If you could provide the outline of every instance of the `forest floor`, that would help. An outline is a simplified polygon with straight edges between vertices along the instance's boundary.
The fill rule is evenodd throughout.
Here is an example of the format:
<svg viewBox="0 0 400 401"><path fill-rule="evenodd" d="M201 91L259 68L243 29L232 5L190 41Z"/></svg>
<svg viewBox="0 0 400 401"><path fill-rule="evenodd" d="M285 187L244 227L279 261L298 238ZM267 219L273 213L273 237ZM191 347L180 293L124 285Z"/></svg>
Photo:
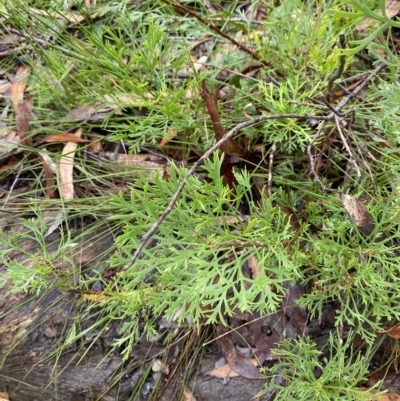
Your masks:
<svg viewBox="0 0 400 401"><path fill-rule="evenodd" d="M400 246L399 225L400 211L400 88L399 83L400 1L318 0L249 1L95 0L34 0L28 1L0 0L0 400L152 400L216 401L223 400L400 400L398 369Z"/></svg>

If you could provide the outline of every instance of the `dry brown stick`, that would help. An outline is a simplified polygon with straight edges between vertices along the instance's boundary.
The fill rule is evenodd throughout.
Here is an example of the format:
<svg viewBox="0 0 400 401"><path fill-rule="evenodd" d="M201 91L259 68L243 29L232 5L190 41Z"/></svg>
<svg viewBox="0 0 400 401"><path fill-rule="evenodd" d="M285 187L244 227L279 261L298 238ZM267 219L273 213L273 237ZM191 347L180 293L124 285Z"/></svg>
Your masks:
<svg viewBox="0 0 400 401"><path fill-rule="evenodd" d="M173 7L177 8L194 17L204 24L208 26L213 30L226 39L237 46L242 50L252 56L252 57L266 66L275 70L276 74L280 77L286 77L281 71L275 69L275 68L271 63L266 60L262 59L262 57L257 53L253 51L243 44L234 39L233 37L227 34L211 22L207 20L195 12L182 5L178 3L173 2L169 0L160 0L163 2Z"/></svg>
<svg viewBox="0 0 400 401"><path fill-rule="evenodd" d="M142 237L139 245L131 259L123 269L127 269L131 267L139 257L141 252L148 241L156 232L165 219L172 211L179 197L187 183L187 179L194 174L197 168L215 151L228 140L244 128L254 125L267 120L276 119L294 118L303 120L306 119L327 120L327 116L314 116L307 114L279 114L275 115L265 115L243 122L232 129L226 134L214 145L204 153L188 171L175 192L165 210L158 218L152 226Z"/></svg>
<svg viewBox="0 0 400 401"><path fill-rule="evenodd" d="M216 105L209 92L209 90L205 81L202 81L202 87L201 96L205 104L211 119L216 139L218 141L223 138L226 133L222 126L219 115ZM243 155L243 151L231 137L229 140L222 144L220 149L224 154L229 155L234 154L239 155Z"/></svg>
<svg viewBox="0 0 400 401"><path fill-rule="evenodd" d="M360 85L355 88L350 94L341 100L335 108L336 111L338 112L351 100L359 94L362 89L369 83L373 76L374 76L378 73L384 68L385 68L386 64L380 64L366 77L364 81L362 81Z"/></svg>

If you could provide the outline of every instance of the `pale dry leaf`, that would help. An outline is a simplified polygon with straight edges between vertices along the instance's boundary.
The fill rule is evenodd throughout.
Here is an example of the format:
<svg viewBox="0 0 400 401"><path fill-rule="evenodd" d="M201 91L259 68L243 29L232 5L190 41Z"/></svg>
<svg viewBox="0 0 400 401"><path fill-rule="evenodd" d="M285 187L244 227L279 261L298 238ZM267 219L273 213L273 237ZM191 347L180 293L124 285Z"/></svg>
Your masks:
<svg viewBox="0 0 400 401"><path fill-rule="evenodd" d="M9 395L7 390L3 391L5 392L0 392L0 401L9 401Z"/></svg>
<svg viewBox="0 0 400 401"><path fill-rule="evenodd" d="M113 160L114 156L112 152L104 152L104 156L108 157L115 163L138 169L137 175L134 171L132 174L139 176L139 172L148 179L150 180L154 179L155 175L158 174L164 175L166 170L166 161L162 158L154 155L144 154L137 154L133 155L125 154L117 154L116 160Z"/></svg>
<svg viewBox="0 0 400 401"><path fill-rule="evenodd" d="M96 137L89 137L89 145L87 149L90 153L96 154L102 151L102 144L100 139Z"/></svg>
<svg viewBox="0 0 400 401"><path fill-rule="evenodd" d="M0 94L3 94L10 89L12 84L10 82L6 82L1 84L0 85Z"/></svg>
<svg viewBox="0 0 400 401"><path fill-rule="evenodd" d="M342 194L340 195L343 205L351 219L363 233L367 235L371 234L374 228L374 221L371 215L368 211L364 203L359 199L347 194Z"/></svg>
<svg viewBox="0 0 400 401"><path fill-rule="evenodd" d="M22 103L23 101L24 92L27 85L27 83L25 82L17 82L13 84L12 84L10 88L10 95L14 108L14 110L17 110L18 105Z"/></svg>
<svg viewBox="0 0 400 401"><path fill-rule="evenodd" d="M212 370L212 371L206 373L206 375L215 377L223 379L224 378L226 378L239 377L240 375L232 370L228 364L226 364L222 366Z"/></svg>
<svg viewBox="0 0 400 401"><path fill-rule="evenodd" d="M211 371L206 373L206 375L207 375L223 379L224 378L226 378L239 377L240 375L232 370L228 363L223 365ZM255 366L257 366L259 361L255 358L249 358L248 361Z"/></svg>
<svg viewBox="0 0 400 401"><path fill-rule="evenodd" d="M24 101L24 94L27 85L26 81L30 72L30 68L26 66L21 66L13 78L10 74L9 78L11 85L9 89L9 94L14 108L17 128L17 133L19 134L22 144L28 146L32 146L32 138L29 137L29 122L32 113L31 104L32 97L30 96Z"/></svg>
<svg viewBox="0 0 400 401"><path fill-rule="evenodd" d="M62 151L62 155L59 161L59 166L60 194L63 199L73 199L74 197L73 173L74 159L76 149L78 144L73 142L67 142ZM73 134L77 137L81 137L82 133L82 128L80 128Z"/></svg>
<svg viewBox="0 0 400 401"><path fill-rule="evenodd" d="M92 106L87 106L85 107L80 107L69 111L66 117L67 120L78 121L84 121L89 119L92 115L96 107Z"/></svg>
<svg viewBox="0 0 400 401"><path fill-rule="evenodd" d="M46 223L51 223L51 224L47 229L45 235L44 233L44 238L46 238L52 234L62 223L64 220L66 212L64 208L59 210L54 213L52 210L49 214L49 210L45 215L46 219Z"/></svg>
<svg viewBox="0 0 400 401"><path fill-rule="evenodd" d="M57 197L56 181L55 180L56 168L55 164L51 159L49 155L43 152L38 152L39 159L41 159L45 175L45 182L46 194L49 199L53 199Z"/></svg>
<svg viewBox="0 0 400 401"><path fill-rule="evenodd" d="M174 138L175 138L178 133L178 128L173 126L168 127L167 136L161 140L160 144L157 147L157 149L159 149L166 145L169 142Z"/></svg>
<svg viewBox="0 0 400 401"><path fill-rule="evenodd" d="M20 66L16 73L14 77L10 75L9 78L11 85L9 88L9 91L14 110L17 110L19 104L23 103L23 99L24 93L28 82L26 82L30 72L30 68L26 66Z"/></svg>
<svg viewBox="0 0 400 401"><path fill-rule="evenodd" d="M162 157L146 154L121 154L123 153L117 155L115 162L125 165L135 167L159 167L166 161ZM104 152L104 156L109 157L111 160L113 157L113 152Z"/></svg>
<svg viewBox="0 0 400 401"><path fill-rule="evenodd" d="M386 0L386 14L388 18L393 18L397 16L400 11L400 1L398 0Z"/></svg>
<svg viewBox="0 0 400 401"><path fill-rule="evenodd" d="M11 131L11 134L17 139L12 139L10 140L6 138L7 139L0 139L0 154L5 154L12 151L16 150L17 147L18 149L19 138L16 134L15 131Z"/></svg>
<svg viewBox="0 0 400 401"><path fill-rule="evenodd" d="M373 398L368 399L362 398L362 400L367 401L400 401L400 395L393 393L384 393L386 394L382 394L379 398L376 398L376 396ZM372 389L372 390L366 387L359 387L358 390L364 391L368 391L374 394L378 392L377 391L376 389Z"/></svg>
<svg viewBox="0 0 400 401"><path fill-rule="evenodd" d="M72 11L60 13L61 12L50 12L47 10L36 9L31 7L30 11L38 15L51 16L51 17L60 19L61 18L66 20L71 23L79 23L84 21L86 17L76 12Z"/></svg>
<svg viewBox="0 0 400 401"><path fill-rule="evenodd" d="M146 100L150 100L154 99L154 96L150 93L148 93L143 96L145 97L140 97L134 94L133 94L129 96L125 95L112 95L114 96L106 95L104 96L105 100L109 103L108 106L114 109L115 108L119 108L122 103L122 105L131 106L140 106L141 103Z"/></svg>
<svg viewBox="0 0 400 401"><path fill-rule="evenodd" d="M204 65L207 61L207 56L202 56L196 61L194 61L192 57L193 63L193 67L197 73L198 72L199 72L202 67L204 67Z"/></svg>
<svg viewBox="0 0 400 401"><path fill-rule="evenodd" d="M400 9L400 1L398 0L386 0L386 13L387 17L391 19L395 17L399 13ZM361 31L365 30L370 27L374 24L378 25L379 21L369 18L365 18L361 23L357 25L357 31ZM380 14L382 13L377 12Z"/></svg>
<svg viewBox="0 0 400 401"><path fill-rule="evenodd" d="M18 69L13 79L14 79L14 82L17 82L26 81L31 71L31 69L29 66L25 65L21 65Z"/></svg>
<svg viewBox="0 0 400 401"><path fill-rule="evenodd" d="M196 401L196 399L190 389L186 386L184 387L183 400L184 401Z"/></svg>
<svg viewBox="0 0 400 401"><path fill-rule="evenodd" d="M11 143L19 143L20 139L20 138L16 131L12 130L8 132L5 138L5 140L10 142Z"/></svg>
<svg viewBox="0 0 400 401"><path fill-rule="evenodd" d="M26 100L24 100L20 103L18 103L15 110L16 114L16 120L17 132L20 138L23 145L31 147L32 145L32 138L33 137L29 136L30 132L29 122L31 118L32 114L32 96L28 96Z"/></svg>
<svg viewBox="0 0 400 401"><path fill-rule="evenodd" d="M248 260L248 265L252 273L252 279L256 279L260 274L261 273L261 269L257 259L255 256L251 256Z"/></svg>
<svg viewBox="0 0 400 401"><path fill-rule="evenodd" d="M3 110L0 117L0 138L5 138L7 134L7 124L6 120L9 107L9 104L7 104Z"/></svg>
<svg viewBox="0 0 400 401"><path fill-rule="evenodd" d="M91 141L87 140L86 140L76 136L77 135L65 133L60 133L58 134L50 134L43 139L43 142L66 142L83 143L87 143Z"/></svg>

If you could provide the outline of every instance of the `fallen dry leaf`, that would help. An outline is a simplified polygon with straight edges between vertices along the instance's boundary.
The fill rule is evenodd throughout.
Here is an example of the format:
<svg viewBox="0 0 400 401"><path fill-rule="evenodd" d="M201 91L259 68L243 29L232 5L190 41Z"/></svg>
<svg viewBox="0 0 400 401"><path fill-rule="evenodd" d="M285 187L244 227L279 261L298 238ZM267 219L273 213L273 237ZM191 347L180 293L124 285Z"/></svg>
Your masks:
<svg viewBox="0 0 400 401"><path fill-rule="evenodd" d="M7 104L4 108L0 116L0 138L6 138L7 132L7 123L6 121L8 113L9 105Z"/></svg>
<svg viewBox="0 0 400 401"><path fill-rule="evenodd" d="M226 378L239 377L240 375L232 370L228 363L224 365L210 371L205 374L207 375L223 379L224 378ZM247 360L255 366L257 366L258 362L256 358L250 358Z"/></svg>
<svg viewBox="0 0 400 401"><path fill-rule="evenodd" d="M400 9L400 1L398 0L386 0L386 13L387 17L391 19L395 17L399 13ZM374 19L366 18L368 19L363 20L357 27L357 31L362 31L368 28L374 24L378 24L379 22Z"/></svg>
<svg viewBox="0 0 400 401"><path fill-rule="evenodd" d="M350 195L345 194L341 194L340 196L344 207L349 215L352 221L357 225L358 229L366 235L370 235L373 231L375 226L374 221L371 215L362 201Z"/></svg>
<svg viewBox="0 0 400 401"><path fill-rule="evenodd" d="M18 69L15 75L16 76L8 75L8 77L9 79L12 84L18 82L26 81L30 73L31 69L30 67L25 65L21 65Z"/></svg>
<svg viewBox="0 0 400 401"><path fill-rule="evenodd" d="M30 130L29 125L29 121L31 117L32 113L32 108L31 106L32 98L30 95L28 98L17 105L15 110L16 114L16 120L17 132L20 138L23 145L31 147L32 145L32 137L29 136Z"/></svg>
<svg viewBox="0 0 400 401"><path fill-rule="evenodd" d="M102 151L102 146L101 141L99 138L95 137L89 137L89 143L90 143L87 149L88 151L88 152L96 154Z"/></svg>
<svg viewBox="0 0 400 401"><path fill-rule="evenodd" d="M37 9L30 7L30 11L37 15L52 16L53 18L64 19L71 23L79 23L84 21L85 20L85 16L73 11L56 12L50 12L49 10L45 10Z"/></svg>
<svg viewBox="0 0 400 401"><path fill-rule="evenodd" d="M107 95L104 96L104 99L109 103L108 106L112 108L119 108L121 104L125 106L140 106L140 104L147 100L153 100L154 96L150 93L146 93L143 98L133 94L131 96L123 95L117 95L113 96Z"/></svg>
<svg viewBox="0 0 400 401"><path fill-rule="evenodd" d="M155 155L145 154L117 154L116 160L113 160L114 156L113 152L104 152L104 156L108 157L111 160L119 164L133 167L144 168L159 168L166 164L166 160L163 158Z"/></svg>
<svg viewBox="0 0 400 401"><path fill-rule="evenodd" d="M382 394L379 398L373 397L375 398L368 399L362 398L363 401L400 401L400 395L392 393L384 393L386 394ZM370 389L365 387L361 387L357 389L363 391L368 391L374 394L378 392L376 389Z"/></svg>
<svg viewBox="0 0 400 401"><path fill-rule="evenodd" d="M15 76L8 76L11 83L9 90L10 97L15 111L16 119L17 132L23 144L30 147L32 144L32 139L28 137L29 133L29 122L32 113L31 106L31 95L24 101L24 94L27 84L26 80L30 72L30 68L25 66L20 66Z"/></svg>
<svg viewBox="0 0 400 401"><path fill-rule="evenodd" d="M9 89L10 91L11 102L12 101L14 108L16 111L18 105L23 102L24 91L25 91L27 84L26 82L16 82L12 84L11 85Z"/></svg>
<svg viewBox="0 0 400 401"><path fill-rule="evenodd" d="M92 115L96 107L92 106L87 106L85 107L80 107L69 111L65 118L68 120L77 121L84 121L89 119Z"/></svg>
<svg viewBox="0 0 400 401"><path fill-rule="evenodd" d="M168 128L167 136L161 140L160 144L157 147L157 149L159 149L166 145L169 142L178 134L178 128L172 126Z"/></svg>
<svg viewBox="0 0 400 401"><path fill-rule="evenodd" d="M0 172L2 172L13 169L20 163L20 160L17 158L13 156L12 156L8 158L6 163L0 166ZM1 146L0 148L0 154L1 152Z"/></svg>
<svg viewBox="0 0 400 401"><path fill-rule="evenodd" d="M0 401L9 401L9 395L7 390L3 391L5 392L0 392Z"/></svg>
<svg viewBox="0 0 400 401"><path fill-rule="evenodd" d="M64 142L83 143L88 143L91 141L78 137L74 134L62 133L58 133L60 134L50 134L42 140L45 142Z"/></svg>
<svg viewBox="0 0 400 401"><path fill-rule="evenodd" d="M377 333L386 334L392 338L399 339L400 337L400 322L398 323L392 327L386 330L381 331L377 331Z"/></svg>
<svg viewBox="0 0 400 401"><path fill-rule="evenodd" d="M27 84L27 79L30 73L30 68L26 66L21 65L14 76L10 75L8 77L11 84L9 88L11 100L15 109L17 105L23 101L23 97Z"/></svg>
<svg viewBox="0 0 400 401"><path fill-rule="evenodd" d="M73 173L74 160L75 152L77 147L77 143L73 142L67 142L62 151L62 155L59 160L60 194L63 199L74 199ZM74 135L79 138L82 133L82 128L79 128Z"/></svg>
<svg viewBox="0 0 400 401"><path fill-rule="evenodd" d="M48 210L44 212L44 216L47 228L43 238L47 238L49 236L61 225L65 218L66 212L67 214L66 209L63 208L59 210L54 212L55 211L48 211Z"/></svg>
<svg viewBox="0 0 400 401"><path fill-rule="evenodd" d="M397 16L400 11L400 1L398 0L386 0L386 14L388 18L393 18Z"/></svg>
<svg viewBox="0 0 400 401"><path fill-rule="evenodd" d="M9 82L5 82L7 83L0 84L0 94L4 94L6 91L10 90L12 84Z"/></svg>
<svg viewBox="0 0 400 401"><path fill-rule="evenodd" d="M251 272L252 279L256 279L260 274L261 272L261 268L256 257L255 256L251 256L248 261L248 267L250 268Z"/></svg>
<svg viewBox="0 0 400 401"><path fill-rule="evenodd" d="M206 64L208 56L201 56L197 61L195 57L191 56L191 58L193 63L193 67L197 73L198 72L199 72L202 67L203 69L205 62Z"/></svg>
<svg viewBox="0 0 400 401"><path fill-rule="evenodd" d="M47 154L38 151L38 156L42 163L45 175L45 180L46 196L50 199L54 199L58 197L55 177L54 164L51 159Z"/></svg>
<svg viewBox="0 0 400 401"><path fill-rule="evenodd" d="M257 379L261 377L260 373L256 366L253 365L249 358L245 358L239 354L237 352L231 336L228 333L228 329L220 324L217 327L217 342L221 350L223 357L227 360L229 365L232 370L241 376L250 379Z"/></svg>
<svg viewBox="0 0 400 401"><path fill-rule="evenodd" d="M186 386L184 387L183 400L184 401L196 401L196 399L190 389Z"/></svg>

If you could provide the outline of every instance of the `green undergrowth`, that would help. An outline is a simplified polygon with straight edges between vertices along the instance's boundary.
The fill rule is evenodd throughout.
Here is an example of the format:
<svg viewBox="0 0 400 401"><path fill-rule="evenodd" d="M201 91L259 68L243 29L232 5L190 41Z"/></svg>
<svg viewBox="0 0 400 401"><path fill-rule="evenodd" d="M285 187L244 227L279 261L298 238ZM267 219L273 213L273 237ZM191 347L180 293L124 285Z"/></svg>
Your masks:
<svg viewBox="0 0 400 401"><path fill-rule="evenodd" d="M211 21L269 62L264 66L190 14L180 14L162 1L141 1L138 8L133 1L100 1L92 8L77 0L72 11L66 2L51 1L12 2L2 1L0 27L24 38L24 46L5 60L3 69L12 74L21 63L31 68L28 82L33 112L29 127L34 147L18 147L16 166L1 171L1 183L16 182L7 195L3 196L3 210L15 214L8 231L0 232L3 285L10 284L13 293L22 290L39 295L56 286L66 293L87 294L100 282L102 299L81 301L82 314L99 314L99 320L83 330L78 320L66 335L56 354L93 331L95 340L110 322L121 322L113 347L127 360L135 343L142 337L155 337L159 317L197 328L226 321L236 310L269 314L279 311L287 282L310 288L298 302L308 310L310 319L319 319L326 304L341 304L335 316L336 331L330 335L328 345L330 358L323 359L312 340L283 341L279 351L280 361L272 368L286 380L277 386L279 399L296 400L363 399L357 387L364 381L381 337L376 333L400 320L397 243L400 175L398 159L400 89L395 74L400 65L391 42L392 31L400 29L400 22L385 16L385 1L317 1L249 2L246 13L239 0L228 4L212 1L214 13L202 2L185 3L187 7ZM332 119L317 139L314 135L323 122L296 118L272 119L245 129L234 138L244 150L243 163L233 167L234 185L229 187L221 175L226 157L218 150L198 169L198 175L186 176L189 167L215 143L215 134L200 95L202 81L212 90L221 88L218 108L222 125L227 131L242 122L262 114L329 115L320 95L327 96L328 81L345 56L343 76L334 82L333 107L346 95L342 88L356 76L363 80L380 62L386 65L355 102L348 102L343 127L345 144ZM79 122L84 133L100 140L104 151L111 151L118 142L129 154L143 153L143 146L164 155L170 165L150 177L136 168L112 164L100 155L91 155L87 144L80 144L74 160L75 200L46 199L45 177L40 160L30 156L39 152L59 161L62 146L42 142L47 134L75 131L79 123L66 117L71 110L90 107L102 117ZM99 268L89 275L77 258L82 238L93 237L93 241L109 235L112 239ZM345 210L339 192L367 199L367 208L375 227L370 235L363 234ZM129 263L143 236L163 213L183 179L186 184L174 207L131 267ZM57 252L50 254L46 232L56 217L60 220ZM18 243L27 237L39 250L20 263L9 256L26 252ZM243 274L242 265L254 256L262 269L253 280ZM260 71L252 79L240 73L254 62ZM308 152L310 144L315 169L326 191L313 177ZM283 206L296 212L299 225L294 229ZM257 9L266 7L266 21L256 22ZM351 345L356 336L365 342L362 350ZM17 128L12 113L6 121L11 130ZM315 364L324 372L318 379L314 373ZM268 172L272 174L271 194L268 189ZM340 338L345 327L349 330L345 340ZM69 269L56 267L62 259ZM338 46L343 34L346 46ZM204 56L203 67L195 65ZM359 24L370 21L361 31ZM0 160L8 160L5 151Z"/></svg>

